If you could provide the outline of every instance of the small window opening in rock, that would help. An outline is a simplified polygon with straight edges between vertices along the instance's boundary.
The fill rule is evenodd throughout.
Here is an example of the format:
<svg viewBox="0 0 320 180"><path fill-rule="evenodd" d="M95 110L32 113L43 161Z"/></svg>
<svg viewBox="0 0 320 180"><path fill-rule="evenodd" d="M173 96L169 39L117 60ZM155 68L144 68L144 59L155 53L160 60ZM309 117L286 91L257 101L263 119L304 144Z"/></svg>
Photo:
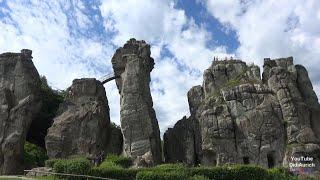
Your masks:
<svg viewBox="0 0 320 180"><path fill-rule="evenodd" d="M274 157L273 154L269 153L271 154L267 154L268 167L271 168L273 168L275 165Z"/></svg>
<svg viewBox="0 0 320 180"><path fill-rule="evenodd" d="M245 164L249 164L250 162L249 157L243 157L243 163Z"/></svg>

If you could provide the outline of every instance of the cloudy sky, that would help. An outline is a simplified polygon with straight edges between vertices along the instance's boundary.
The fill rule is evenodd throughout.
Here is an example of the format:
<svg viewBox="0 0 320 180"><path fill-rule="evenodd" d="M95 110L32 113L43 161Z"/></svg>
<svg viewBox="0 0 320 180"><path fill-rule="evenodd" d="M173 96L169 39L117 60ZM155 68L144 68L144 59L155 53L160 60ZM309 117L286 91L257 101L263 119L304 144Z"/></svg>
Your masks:
<svg viewBox="0 0 320 180"><path fill-rule="evenodd" d="M211 63L213 56L223 57L232 55L242 59L247 62L253 62L261 66L265 57L275 58L280 57L294 56L295 63L303 64L308 70L316 92L320 96L320 0L165 0L94 0L90 1L82 0L0 0L0 52L12 51L17 52L24 48L32 49L35 65L41 75L45 75L53 88L63 89L71 85L72 79L84 77L100 77L111 72L111 58L116 48L121 47L129 38L143 39L152 45L152 56L155 60L156 65L151 74L152 78L151 87L154 105L162 133L189 112L186 93L192 86L202 84L202 73ZM111 120L119 124L119 96L114 81L106 85L106 90L111 110Z"/></svg>

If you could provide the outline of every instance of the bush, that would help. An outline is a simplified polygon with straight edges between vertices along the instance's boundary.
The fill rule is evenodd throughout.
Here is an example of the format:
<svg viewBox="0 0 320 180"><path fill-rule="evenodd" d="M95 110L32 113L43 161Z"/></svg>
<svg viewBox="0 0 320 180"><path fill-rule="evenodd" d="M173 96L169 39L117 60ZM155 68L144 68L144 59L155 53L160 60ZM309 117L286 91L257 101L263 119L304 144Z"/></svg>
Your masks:
<svg viewBox="0 0 320 180"><path fill-rule="evenodd" d="M126 157L122 156L118 156L113 154L108 154L110 155L107 155L106 159L103 161L101 165L104 166L103 164L107 163L107 164L111 162L116 165L121 167L126 168L130 167L132 165L132 161L131 158Z"/></svg>
<svg viewBox="0 0 320 180"><path fill-rule="evenodd" d="M254 166L238 165L237 166L233 166L231 169L231 173L233 177L234 180L240 180L244 179L248 180L265 179L268 175L268 174L267 170L258 166Z"/></svg>
<svg viewBox="0 0 320 180"><path fill-rule="evenodd" d="M141 171L137 174L136 179L137 180L187 180L187 174L179 172L164 172L146 171Z"/></svg>
<svg viewBox="0 0 320 180"><path fill-rule="evenodd" d="M196 175L208 177L210 179L226 179L241 180L245 179L246 180L265 179L268 175L267 170L257 166L253 166L237 165L238 166L234 166L226 167L228 166L218 167L204 167L194 168L190 169L190 174L192 175Z"/></svg>
<svg viewBox="0 0 320 180"><path fill-rule="evenodd" d="M116 164L113 162L107 161L102 162L99 166L100 168L109 169L121 169L124 167L120 167L122 166Z"/></svg>
<svg viewBox="0 0 320 180"><path fill-rule="evenodd" d="M205 176L196 175L191 177L187 180L211 180L209 178Z"/></svg>
<svg viewBox="0 0 320 180"><path fill-rule="evenodd" d="M90 171L91 167L91 165L89 161L87 159L83 158L76 158L74 159L67 159L59 160L56 162L54 164L53 168L56 173L62 173L73 174L84 175L88 175ZM84 178L80 178L65 176L61 176L61 178L72 179L82 179Z"/></svg>
<svg viewBox="0 0 320 180"><path fill-rule="evenodd" d="M49 159L45 161L45 166L48 167L53 168L55 163L62 160L63 159Z"/></svg>
<svg viewBox="0 0 320 180"><path fill-rule="evenodd" d="M266 170L268 171L268 180L295 180L298 178L290 174L288 170L284 168L273 168L271 169Z"/></svg>
<svg viewBox="0 0 320 180"><path fill-rule="evenodd" d="M123 180L135 180L136 176L137 173L143 169L132 169L114 168L109 168L95 167L91 169L90 174L92 176L108 178Z"/></svg>
<svg viewBox="0 0 320 180"><path fill-rule="evenodd" d="M184 164L180 163L175 163L177 164L163 164L156 166L152 168L150 168L151 171L156 172L164 172L168 173L173 172L177 172L185 174L187 173L187 168Z"/></svg>
<svg viewBox="0 0 320 180"><path fill-rule="evenodd" d="M42 148L34 144L30 143L26 141L24 147L24 161L28 168L30 168L36 166L43 166L45 165L45 161L49 158L48 157L45 150Z"/></svg>
<svg viewBox="0 0 320 180"><path fill-rule="evenodd" d="M191 176L193 176L195 175L208 177L210 179L230 179L232 178L230 170L226 167L199 167L195 168L191 168L190 171Z"/></svg>

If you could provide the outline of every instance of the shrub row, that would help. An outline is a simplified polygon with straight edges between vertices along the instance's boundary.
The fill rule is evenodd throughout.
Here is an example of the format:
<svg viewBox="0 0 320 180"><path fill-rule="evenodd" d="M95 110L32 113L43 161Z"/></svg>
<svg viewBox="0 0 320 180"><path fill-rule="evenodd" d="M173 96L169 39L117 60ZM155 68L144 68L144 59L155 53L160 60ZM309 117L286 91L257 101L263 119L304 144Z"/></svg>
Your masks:
<svg viewBox="0 0 320 180"><path fill-rule="evenodd" d="M221 180L257 180L255 179L264 180L294 180L298 179L287 172L287 170L282 168L266 169L256 166L241 165L217 167L204 167L188 168L182 164L164 164L151 168L139 168L141 169L123 168L128 166L128 159L124 160L118 161L119 158L113 157L109 157L98 167L91 167L90 162L84 158L78 158L66 160L57 159L55 160L48 160L45 165L53 167L55 172L61 173L80 174L123 180L160 180L164 179L169 180L206 180L210 179Z"/></svg>

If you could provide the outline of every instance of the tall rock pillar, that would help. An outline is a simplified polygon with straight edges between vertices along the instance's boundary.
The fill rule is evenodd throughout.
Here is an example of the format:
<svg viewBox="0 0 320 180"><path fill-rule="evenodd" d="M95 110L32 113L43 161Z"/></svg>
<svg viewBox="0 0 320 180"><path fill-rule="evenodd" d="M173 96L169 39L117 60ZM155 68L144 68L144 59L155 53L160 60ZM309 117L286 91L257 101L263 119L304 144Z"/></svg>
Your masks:
<svg viewBox="0 0 320 180"><path fill-rule="evenodd" d="M24 164L23 157L23 150L27 133L33 120L40 111L41 107L41 101L39 97L40 87L41 83L39 75L32 61L31 50L24 49L19 53L6 53L0 54L0 175L7 174L18 174L23 173Z"/></svg>
<svg viewBox="0 0 320 180"><path fill-rule="evenodd" d="M121 122L121 128L124 138L124 155L134 158L139 165L138 159L146 161L147 165L160 163L162 159L160 135L159 128L154 109L149 85L150 81L150 73L154 66L154 60L150 56L150 46L143 41L137 41L134 39L130 39L125 45L117 50L112 59L112 63L115 75L120 77L115 80L121 96L120 100L121 112L120 110Z"/></svg>

